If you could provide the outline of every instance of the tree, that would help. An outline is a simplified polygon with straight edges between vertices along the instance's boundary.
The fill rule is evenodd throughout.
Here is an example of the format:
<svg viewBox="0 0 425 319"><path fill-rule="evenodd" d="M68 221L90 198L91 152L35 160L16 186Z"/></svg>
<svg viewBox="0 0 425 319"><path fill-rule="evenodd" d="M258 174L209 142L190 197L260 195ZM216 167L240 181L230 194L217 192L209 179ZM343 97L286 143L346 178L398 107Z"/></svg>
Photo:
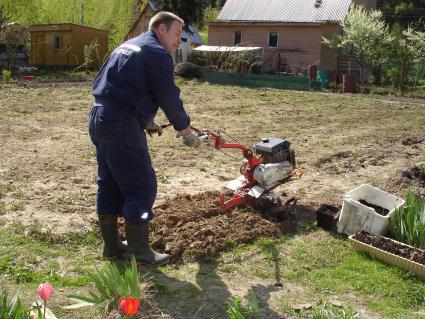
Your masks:
<svg viewBox="0 0 425 319"><path fill-rule="evenodd" d="M159 11L168 11L172 12L176 14L184 20L186 27L190 24L195 24L198 28L203 26L204 11L207 6L215 7L218 3L216 1L206 0L156 0L155 2L158 7Z"/></svg>
<svg viewBox="0 0 425 319"><path fill-rule="evenodd" d="M394 55L398 58L400 72L399 87L402 96L404 94L408 71L410 66L413 66L415 70L415 76L414 83L415 87L419 77L423 71L423 66L425 62L425 32L416 31L411 25L408 28L399 32L395 33L393 44Z"/></svg>
<svg viewBox="0 0 425 319"><path fill-rule="evenodd" d="M424 21L425 5L425 0L377 0L377 8L383 11L386 22L392 25L396 24L401 26L406 27L420 20Z"/></svg>
<svg viewBox="0 0 425 319"><path fill-rule="evenodd" d="M337 35L332 39L323 38L325 43L331 47L342 49L348 49L352 51L354 56L361 67L361 79L365 67L370 67L374 68L379 67L388 60L392 39L385 23L382 19L382 14L379 10L366 11L363 6L355 6L349 12L345 20L341 22L342 35Z"/></svg>

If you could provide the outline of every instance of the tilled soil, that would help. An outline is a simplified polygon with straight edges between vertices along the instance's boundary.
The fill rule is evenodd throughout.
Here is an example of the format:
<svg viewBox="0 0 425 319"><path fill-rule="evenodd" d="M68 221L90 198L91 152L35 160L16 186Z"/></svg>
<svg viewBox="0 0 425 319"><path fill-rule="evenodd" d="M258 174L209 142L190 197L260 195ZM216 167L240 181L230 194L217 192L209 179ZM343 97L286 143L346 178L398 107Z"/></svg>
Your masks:
<svg viewBox="0 0 425 319"><path fill-rule="evenodd" d="M381 236L365 232L361 232L352 237L355 239L366 244L372 245L372 246L391 253L402 257L416 262L425 265L425 251L408 246L402 244Z"/></svg>
<svg viewBox="0 0 425 319"><path fill-rule="evenodd" d="M276 206L270 205L262 205L262 210L257 210L250 207L244 207L236 208L229 212L221 212L219 201L219 191L210 191L194 195L179 195L154 208L155 217L152 223L151 241L154 248L172 255L172 262L179 263L188 261L213 259L220 252L237 244L248 243L262 237L274 238L284 234L296 232L302 226L314 220L315 212L311 205L298 204L296 199L292 199L289 204Z"/></svg>

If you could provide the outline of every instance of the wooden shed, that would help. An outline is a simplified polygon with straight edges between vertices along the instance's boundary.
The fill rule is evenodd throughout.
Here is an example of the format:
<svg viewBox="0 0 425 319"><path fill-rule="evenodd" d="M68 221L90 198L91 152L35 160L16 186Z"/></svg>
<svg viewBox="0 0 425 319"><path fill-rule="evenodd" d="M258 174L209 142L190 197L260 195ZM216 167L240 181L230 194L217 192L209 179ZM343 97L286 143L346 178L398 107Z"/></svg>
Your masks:
<svg viewBox="0 0 425 319"><path fill-rule="evenodd" d="M85 46L91 48L92 55L91 56L92 62L90 67L99 67L105 58L108 50L107 42L108 40L108 32L100 29L69 23L62 23L60 24L53 24L35 25L31 26L29 30L31 35L31 57L30 64L36 66L77 66L81 65L85 62L84 55Z"/></svg>

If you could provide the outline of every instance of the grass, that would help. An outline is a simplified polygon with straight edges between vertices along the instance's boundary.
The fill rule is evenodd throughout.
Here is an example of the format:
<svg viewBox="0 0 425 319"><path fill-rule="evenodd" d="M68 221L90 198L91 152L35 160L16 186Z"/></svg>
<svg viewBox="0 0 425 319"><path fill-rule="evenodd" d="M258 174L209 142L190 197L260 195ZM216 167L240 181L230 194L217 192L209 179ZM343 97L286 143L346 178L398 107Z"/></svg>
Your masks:
<svg viewBox="0 0 425 319"><path fill-rule="evenodd" d="M288 285L302 287L302 293L290 294L285 299L289 304L280 303L281 310L288 314L288 305L293 303L328 301L337 298L342 301L344 307L358 307L363 305L381 318L421 318L414 313L425 306L425 282L419 281L410 275L397 268L388 266L353 251L345 238L314 229L299 235L275 240L264 238L250 245L229 246L230 250L222 254L217 263L194 266L194 264L184 265L178 268L169 266L154 272L144 269L144 275L149 274L155 289L158 302L169 303L180 298L189 298L189 305L193 306L209 295L208 289L223 287L223 278L245 276L271 281L281 281L284 287ZM29 231L26 236L22 235L22 229L18 224L12 228L0 229L0 276L21 285L27 291L39 283L47 281L58 287L66 288L79 287L86 289L89 282L88 271L93 269L93 264L99 264L99 238L94 234L90 233L84 236L72 236L67 239L41 234L37 227ZM58 261L63 258L67 260L66 270ZM8 248L10 242L14 243L15 250L12 254ZM196 278L197 284L193 284L191 278ZM353 295L356 302L352 305ZM46 260L43 256L50 256Z"/></svg>
<svg viewBox="0 0 425 319"><path fill-rule="evenodd" d="M397 268L389 266L353 251L345 238L338 236L333 236L320 230L314 230L303 234L274 242L267 239L261 239L254 244L246 247L241 254L239 247L237 251L242 257L251 256L253 250L258 253L249 264L233 270L237 272L248 272L254 276L271 280L282 278L283 282L287 281L303 287L305 291L296 297L300 303L302 299L312 295L322 298L326 296L330 299L338 298L346 299L347 305L353 295L362 304L382 318L415 318L414 311L425 308L425 282L421 281ZM222 258L232 253L232 251L224 254ZM277 264L279 273L276 274ZM308 298L305 302L312 302Z"/></svg>

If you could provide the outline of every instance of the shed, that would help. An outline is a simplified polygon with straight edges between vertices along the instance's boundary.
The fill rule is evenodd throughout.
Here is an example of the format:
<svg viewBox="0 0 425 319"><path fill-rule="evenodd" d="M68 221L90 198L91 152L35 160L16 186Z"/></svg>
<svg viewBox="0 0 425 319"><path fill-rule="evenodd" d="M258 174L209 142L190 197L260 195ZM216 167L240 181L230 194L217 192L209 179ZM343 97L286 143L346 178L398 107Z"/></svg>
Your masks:
<svg viewBox="0 0 425 319"><path fill-rule="evenodd" d="M99 67L106 56L108 48L107 46L108 36L108 32L100 29L69 23L62 23L60 24L51 24L35 25L31 26L29 30L31 35L31 65L38 66L78 66L84 63L84 54L85 46L92 48L92 61L91 67Z"/></svg>
<svg viewBox="0 0 425 319"><path fill-rule="evenodd" d="M186 62L192 48L204 44L199 34L196 29L193 25L189 25L184 28L181 36L182 42L176 52L173 56L174 62ZM159 11L158 7L153 0L148 0L141 10L137 18L131 27L124 40L127 40L137 36L147 31L149 26L149 22L153 15Z"/></svg>
<svg viewBox="0 0 425 319"><path fill-rule="evenodd" d="M342 32L339 23L344 20L350 9L354 5L362 5L369 9L376 8L376 0L227 0L216 21L209 23L208 45L219 46L256 46L264 48L263 65L263 71L291 72L298 73L306 70L312 65L316 65L322 70L335 71L344 67L347 57L338 54L337 50L332 50L323 43L322 37L331 37L335 34Z"/></svg>

